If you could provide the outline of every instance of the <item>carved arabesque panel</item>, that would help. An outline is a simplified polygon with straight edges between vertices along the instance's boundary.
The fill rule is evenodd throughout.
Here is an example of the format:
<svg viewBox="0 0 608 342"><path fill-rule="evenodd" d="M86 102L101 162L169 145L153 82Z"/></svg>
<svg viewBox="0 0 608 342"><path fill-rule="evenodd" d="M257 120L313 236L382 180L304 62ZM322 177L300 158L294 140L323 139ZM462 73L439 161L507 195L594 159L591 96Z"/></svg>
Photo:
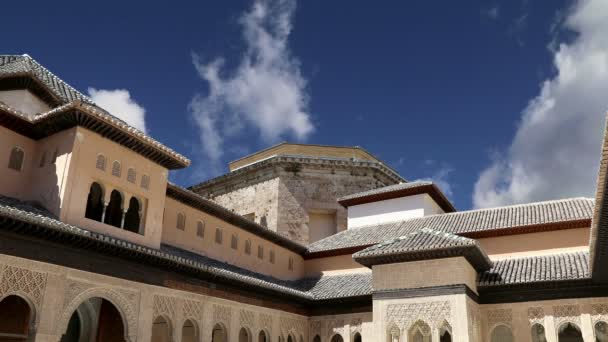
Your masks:
<svg viewBox="0 0 608 342"><path fill-rule="evenodd" d="M603 321L608 322L608 303L597 303L595 304L591 304L591 313L594 325L597 321Z"/></svg>
<svg viewBox="0 0 608 342"><path fill-rule="evenodd" d="M189 300L187 299L183 301L183 317L187 319L194 319L198 321L202 320L203 316L203 304L197 301Z"/></svg>
<svg viewBox="0 0 608 342"><path fill-rule="evenodd" d="M559 327L562 323L567 321L575 323L580 327L580 309L579 305L561 305L553 307L555 323L556 327Z"/></svg>
<svg viewBox="0 0 608 342"><path fill-rule="evenodd" d="M167 296L159 295L154 295L153 308L153 312L155 318L162 315L169 319L174 320L176 316L177 309L177 298Z"/></svg>
<svg viewBox="0 0 608 342"><path fill-rule="evenodd" d="M356 318L351 320L350 325L351 335L357 333L361 333L362 329L362 319L360 318Z"/></svg>
<svg viewBox="0 0 608 342"><path fill-rule="evenodd" d="M232 315L232 311L230 307L225 306L216 304L214 304L213 307L213 315L214 323L223 323L228 331L230 328L230 323Z"/></svg>
<svg viewBox="0 0 608 342"><path fill-rule="evenodd" d="M33 305L35 305L37 312L40 312L41 306L43 300L46 287L47 278L47 274L45 273L33 271L22 268L6 265L2 265L1 271L0 292L0 298L10 294L19 294L31 300Z"/></svg>
<svg viewBox="0 0 608 342"><path fill-rule="evenodd" d="M267 330L268 333L272 335L272 322L273 320L271 315L270 314L260 313L258 316L259 328Z"/></svg>
<svg viewBox="0 0 608 342"><path fill-rule="evenodd" d="M530 307L527 312L528 314L528 319L530 323L530 325L533 325L537 323L539 324L543 324L545 315L544 313L544 309L541 307Z"/></svg>
<svg viewBox="0 0 608 342"><path fill-rule="evenodd" d="M342 319L334 319L336 320L331 320L327 322L327 337L330 338L335 334L337 333L343 336L344 336L345 330L344 332L345 321Z"/></svg>
<svg viewBox="0 0 608 342"><path fill-rule="evenodd" d="M387 307L387 321L396 323L401 329L409 330L409 328L416 320L421 320L430 325L437 326L444 321L451 322L451 307L449 301L437 301L435 302L428 302L401 304L392 304Z"/></svg>
<svg viewBox="0 0 608 342"><path fill-rule="evenodd" d="M494 309L487 312L488 323L488 327L491 329L496 325L500 323L509 326L507 327L512 327L512 323L513 315L511 309Z"/></svg>
<svg viewBox="0 0 608 342"><path fill-rule="evenodd" d="M255 320L255 316L253 312L248 310L240 310L239 316L240 326L243 327L247 327L253 331L257 330L254 325Z"/></svg>

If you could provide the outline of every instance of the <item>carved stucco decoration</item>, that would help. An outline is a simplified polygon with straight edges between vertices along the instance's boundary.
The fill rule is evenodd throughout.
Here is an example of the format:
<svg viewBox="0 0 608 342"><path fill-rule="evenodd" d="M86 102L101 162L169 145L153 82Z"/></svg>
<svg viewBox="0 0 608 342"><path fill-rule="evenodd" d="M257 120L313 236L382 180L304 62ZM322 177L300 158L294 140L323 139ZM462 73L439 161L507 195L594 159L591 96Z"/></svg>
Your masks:
<svg viewBox="0 0 608 342"><path fill-rule="evenodd" d="M251 311L242 309L239 313L239 319L241 328L242 327L246 327L253 331L257 330L254 324L255 322L255 316L253 312Z"/></svg>
<svg viewBox="0 0 608 342"><path fill-rule="evenodd" d="M530 307L527 312L528 314L528 319L530 323L530 325L539 324L543 325L545 316L544 309L541 307Z"/></svg>
<svg viewBox="0 0 608 342"><path fill-rule="evenodd" d="M197 321L201 321L203 317L203 304L200 302L186 299L183 302L182 310L184 319L193 319Z"/></svg>
<svg viewBox="0 0 608 342"><path fill-rule="evenodd" d="M429 325L425 322L421 320L416 320L412 325L408 331L409 331L409 336L414 336L417 330L421 332L423 336L430 336L431 334L431 329Z"/></svg>
<svg viewBox="0 0 608 342"><path fill-rule="evenodd" d="M214 324L218 323L222 323L229 332L230 330L230 323L232 315L232 311L230 307L216 304L214 304L213 307L213 316Z"/></svg>
<svg viewBox="0 0 608 342"><path fill-rule="evenodd" d="M259 328L266 330L272 337L272 322L273 320L271 315L270 314L260 313L258 317Z"/></svg>
<svg viewBox="0 0 608 342"><path fill-rule="evenodd" d="M511 309L496 309L487 311L488 326L490 330L497 325L502 324L507 325L510 329L512 326L513 314Z"/></svg>
<svg viewBox="0 0 608 342"><path fill-rule="evenodd" d="M596 322L601 321L608 322L608 303L597 303L595 304L591 304L591 313L594 326Z"/></svg>
<svg viewBox="0 0 608 342"><path fill-rule="evenodd" d="M361 333L362 329L362 319L360 318L356 318L351 320L350 325L351 335L353 335L356 333Z"/></svg>
<svg viewBox="0 0 608 342"><path fill-rule="evenodd" d="M125 289L106 287L97 287L93 284L74 280L70 280L66 289L63 311L58 321L56 329L57 336L62 336L72 315L82 303L91 298L101 298L106 300L113 304L120 313L125 327L125 338L126 342L133 342L137 340L137 319L139 312L139 293Z"/></svg>
<svg viewBox="0 0 608 342"><path fill-rule="evenodd" d="M580 327L580 309L579 305L560 305L553 307L555 323L556 328L560 329L559 328L562 323L566 322L570 322L575 323Z"/></svg>
<svg viewBox="0 0 608 342"><path fill-rule="evenodd" d="M469 339L474 342L481 342L480 335L481 337L481 330L480 311L478 305L474 303L469 299L467 299L467 316L469 321L468 328L469 335ZM450 329L450 331L453 336L453 333Z"/></svg>
<svg viewBox="0 0 608 342"><path fill-rule="evenodd" d="M154 295L153 306L153 314L154 318L159 317L157 316L162 316L166 319L173 320L176 318L177 306L177 298L173 297L166 296L160 295Z"/></svg>
<svg viewBox="0 0 608 342"><path fill-rule="evenodd" d="M451 307L449 301L437 301L433 302L426 302L402 304L392 304L387 307L387 321L396 323L402 330L409 331L410 326L416 321L421 320L428 324L428 325L437 326L445 321L449 323L451 320Z"/></svg>
<svg viewBox="0 0 608 342"><path fill-rule="evenodd" d="M13 294L19 295L30 301L34 308L36 313L40 313L46 287L47 279L47 273L33 271L22 268L6 265L2 265L0 272L0 298Z"/></svg>
<svg viewBox="0 0 608 342"><path fill-rule="evenodd" d="M324 321L313 321L311 324L311 332L313 337L316 335L323 336Z"/></svg>
<svg viewBox="0 0 608 342"><path fill-rule="evenodd" d="M303 334L304 329L305 325L305 322L299 319L292 318L286 317L280 317L280 330L282 335L285 336L292 334L296 337Z"/></svg>
<svg viewBox="0 0 608 342"><path fill-rule="evenodd" d="M344 339L345 331L344 332L345 321L342 319L334 319L336 320L331 320L327 322L327 337L330 338L336 334L340 334Z"/></svg>

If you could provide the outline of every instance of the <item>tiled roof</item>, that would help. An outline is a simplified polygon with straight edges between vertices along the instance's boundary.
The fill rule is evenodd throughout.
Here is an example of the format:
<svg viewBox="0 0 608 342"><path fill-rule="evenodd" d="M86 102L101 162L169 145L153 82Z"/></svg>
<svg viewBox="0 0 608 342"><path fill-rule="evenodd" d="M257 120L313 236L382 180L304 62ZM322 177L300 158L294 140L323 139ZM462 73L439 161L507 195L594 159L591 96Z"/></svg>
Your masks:
<svg viewBox="0 0 608 342"><path fill-rule="evenodd" d="M13 122L11 128L24 135L37 139L53 134L60 130L80 125L128 147L148 158L170 169L180 168L190 165L190 160L106 111L92 102L90 98L82 94L45 68L29 56L0 55L0 79L29 75L37 80L48 91L52 93L56 106L47 112L35 114L31 116L18 111L4 103L0 101L0 111L21 119L18 124Z"/></svg>
<svg viewBox="0 0 608 342"><path fill-rule="evenodd" d="M494 266L491 269L480 274L478 282L479 286L487 287L503 285L508 285L540 282L555 281L576 280L589 278L589 254L586 252L574 252L559 254L527 257L523 258L499 260L494 262Z"/></svg>
<svg viewBox="0 0 608 342"><path fill-rule="evenodd" d="M414 188L424 186L432 185L434 183L430 181L415 181L413 182L408 182L396 184L378 188L356 193L341 197L337 199L339 202L348 200L356 198L366 197L367 196L386 193L401 190Z"/></svg>
<svg viewBox="0 0 608 342"><path fill-rule="evenodd" d="M464 257L479 271L488 269L493 265L476 240L454 235L446 232L440 232L426 228L419 230L397 238L370 247L354 254L353 257L359 263L369 267L378 264L424 260L462 256Z"/></svg>
<svg viewBox="0 0 608 342"><path fill-rule="evenodd" d="M18 76L28 74L34 77L46 87L63 104L76 100L92 103L90 99L72 87L33 59L27 55L0 55L0 77L7 77Z"/></svg>
<svg viewBox="0 0 608 342"><path fill-rule="evenodd" d="M313 243L308 248L308 254L360 247L366 247L411 233L426 227L430 229L461 235L476 236L483 234L495 235L518 232L523 232L534 227L559 224L576 226L581 224L585 224L591 219L593 212L594 200L586 198L573 198L567 199L533 203L495 208L475 210L435 215L395 222L349 229Z"/></svg>
<svg viewBox="0 0 608 342"><path fill-rule="evenodd" d="M148 262L156 260L158 264L176 271L183 269L195 270L199 273L221 278L229 281L233 281L305 300L328 299L336 298L353 297L371 294L371 273L348 275L325 276L318 278L310 278L294 281L287 281L264 275L182 249L167 245L162 245L160 250L153 249L109 236L97 233L58 221L51 213L35 204L0 195L0 229L11 229L6 220L13 220L21 222L18 226L21 233L26 230L22 223L31 224L37 227L36 234L43 234L43 230L47 230L54 238L59 238L63 233L71 238L61 240L76 244L81 238L88 249L93 250L96 243L110 246L106 250L117 256L124 252L125 257L133 258L138 257Z"/></svg>
<svg viewBox="0 0 608 342"><path fill-rule="evenodd" d="M357 273L352 273L336 275L325 275L319 278L313 278L303 279L299 281L297 286L311 295L317 300L334 299L372 295L372 272L359 272Z"/></svg>
<svg viewBox="0 0 608 342"><path fill-rule="evenodd" d="M247 219L240 215L235 213L230 210L219 205L189 190L169 182L167 185L167 196L185 204L193 207L220 218L223 220L279 245L301 255L306 251L306 247L257 223Z"/></svg>

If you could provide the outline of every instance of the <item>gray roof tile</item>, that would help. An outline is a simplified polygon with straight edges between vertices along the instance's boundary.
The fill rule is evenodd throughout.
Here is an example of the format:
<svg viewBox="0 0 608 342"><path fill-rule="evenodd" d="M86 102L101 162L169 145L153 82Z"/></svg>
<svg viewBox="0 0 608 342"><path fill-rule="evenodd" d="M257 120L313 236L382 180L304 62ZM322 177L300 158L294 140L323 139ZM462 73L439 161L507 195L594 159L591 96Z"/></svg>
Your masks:
<svg viewBox="0 0 608 342"><path fill-rule="evenodd" d="M589 278L589 256L588 252L574 252L567 253L500 260L494 262L494 266L490 270L480 273L478 285L488 287L502 285L508 285L539 282L572 280L576 280Z"/></svg>
<svg viewBox="0 0 608 342"><path fill-rule="evenodd" d="M573 198L567 199L533 203L495 208L466 211L434 215L394 222L349 229L313 243L308 246L308 254L372 245L408 234L424 228L455 234L468 234L484 232L500 233L501 230L548 224L565 223L573 221L590 220L593 214L594 200L586 198Z"/></svg>
<svg viewBox="0 0 608 342"><path fill-rule="evenodd" d="M476 240L454 235L450 233L437 231L426 228L419 230L397 238L370 247L354 254L353 258L358 262L369 267L376 264L402 262L461 256L465 257L477 270L486 270L490 268L492 264L488 257L482 250L479 244Z"/></svg>
<svg viewBox="0 0 608 342"><path fill-rule="evenodd" d="M434 183L430 181L417 181L413 182L408 182L396 184L378 188L356 193L348 195L338 198L338 202L374 195L393 192L396 191L415 188L425 186L431 185Z"/></svg>

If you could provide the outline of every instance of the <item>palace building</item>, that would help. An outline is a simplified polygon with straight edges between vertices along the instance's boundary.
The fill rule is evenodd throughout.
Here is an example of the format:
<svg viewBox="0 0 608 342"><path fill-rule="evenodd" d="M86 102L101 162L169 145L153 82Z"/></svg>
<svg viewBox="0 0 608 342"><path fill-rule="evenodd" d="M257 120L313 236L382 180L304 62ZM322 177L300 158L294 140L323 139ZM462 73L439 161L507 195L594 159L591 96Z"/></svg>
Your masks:
<svg viewBox="0 0 608 342"><path fill-rule="evenodd" d="M364 148L282 143L232 162L226 174L187 188L168 182L168 171L189 167L189 159L118 119L27 55L0 55L0 341L95 342L372 342L585 342L608 341L608 199L604 198L608 183L608 139L604 140L595 198L570 198L487 209L459 211L433 182L410 182Z"/></svg>

